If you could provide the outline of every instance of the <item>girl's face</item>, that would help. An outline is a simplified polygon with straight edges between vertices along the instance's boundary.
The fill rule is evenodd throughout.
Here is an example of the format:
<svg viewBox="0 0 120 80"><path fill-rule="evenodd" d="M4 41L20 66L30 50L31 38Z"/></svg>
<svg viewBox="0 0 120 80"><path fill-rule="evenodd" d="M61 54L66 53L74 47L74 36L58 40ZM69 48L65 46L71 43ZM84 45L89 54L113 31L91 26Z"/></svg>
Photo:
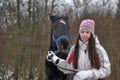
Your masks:
<svg viewBox="0 0 120 80"><path fill-rule="evenodd" d="M91 33L90 31L86 30L81 30L80 33L81 40L84 42L88 41L90 37Z"/></svg>

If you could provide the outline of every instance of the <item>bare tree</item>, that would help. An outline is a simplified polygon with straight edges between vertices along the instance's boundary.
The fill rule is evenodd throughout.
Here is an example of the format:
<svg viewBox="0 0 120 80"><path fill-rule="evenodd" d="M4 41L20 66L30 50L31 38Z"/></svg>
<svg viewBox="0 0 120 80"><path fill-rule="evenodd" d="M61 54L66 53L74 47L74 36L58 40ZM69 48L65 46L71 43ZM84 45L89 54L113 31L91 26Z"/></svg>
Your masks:
<svg viewBox="0 0 120 80"><path fill-rule="evenodd" d="M55 6L54 4L55 0L52 0L51 11L52 14Z"/></svg>
<svg viewBox="0 0 120 80"><path fill-rule="evenodd" d="M118 5L117 16L119 16L120 18L120 0L119 0Z"/></svg>
<svg viewBox="0 0 120 80"><path fill-rule="evenodd" d="M29 24L30 24L31 18L31 0L29 0L28 3L28 7L29 19ZM30 25L29 25L29 26L30 26Z"/></svg>
<svg viewBox="0 0 120 80"><path fill-rule="evenodd" d="M48 5L47 7L48 0L45 0L45 15L47 15L48 11Z"/></svg>
<svg viewBox="0 0 120 80"><path fill-rule="evenodd" d="M20 21L20 0L17 0L17 22L19 29L21 25L19 24L21 24Z"/></svg>

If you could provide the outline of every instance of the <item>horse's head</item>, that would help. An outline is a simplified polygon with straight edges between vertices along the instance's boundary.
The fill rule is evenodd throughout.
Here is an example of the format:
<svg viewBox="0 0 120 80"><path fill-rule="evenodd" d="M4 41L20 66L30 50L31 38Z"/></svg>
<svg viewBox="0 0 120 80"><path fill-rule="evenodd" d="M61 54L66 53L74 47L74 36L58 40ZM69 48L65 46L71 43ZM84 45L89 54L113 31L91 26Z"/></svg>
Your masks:
<svg viewBox="0 0 120 80"><path fill-rule="evenodd" d="M50 46L49 50L54 51L57 56L63 59L66 59L69 45L70 40L69 37L69 29L70 29L68 21L68 17L62 16L58 17L60 16L50 16L51 22L52 22L51 33ZM46 71L46 74L47 80L66 80L66 75L65 75L59 70L58 69L55 65L52 65L54 64L46 60L46 64L45 62L46 68L45 67Z"/></svg>
<svg viewBox="0 0 120 80"><path fill-rule="evenodd" d="M50 16L51 21L52 21L51 36L51 43L50 50L55 51L67 50L68 49L69 41L70 41L69 38L69 31L70 27L68 21L68 17L66 16Z"/></svg>

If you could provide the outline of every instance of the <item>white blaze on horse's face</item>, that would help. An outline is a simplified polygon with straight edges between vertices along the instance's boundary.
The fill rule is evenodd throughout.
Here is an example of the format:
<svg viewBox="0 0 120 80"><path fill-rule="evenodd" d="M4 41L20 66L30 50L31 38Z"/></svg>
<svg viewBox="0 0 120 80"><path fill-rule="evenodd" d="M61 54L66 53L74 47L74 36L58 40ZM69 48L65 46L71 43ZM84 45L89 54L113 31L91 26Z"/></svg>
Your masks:
<svg viewBox="0 0 120 80"><path fill-rule="evenodd" d="M65 25L66 24L65 21L61 20L59 21Z"/></svg>

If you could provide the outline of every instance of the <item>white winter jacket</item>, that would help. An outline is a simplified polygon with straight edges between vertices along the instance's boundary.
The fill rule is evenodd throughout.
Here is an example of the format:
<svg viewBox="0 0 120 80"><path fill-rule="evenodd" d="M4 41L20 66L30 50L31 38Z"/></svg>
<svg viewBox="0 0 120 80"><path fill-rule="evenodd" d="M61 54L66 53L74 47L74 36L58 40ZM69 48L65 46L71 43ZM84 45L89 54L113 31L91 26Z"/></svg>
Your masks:
<svg viewBox="0 0 120 80"><path fill-rule="evenodd" d="M97 37L95 38L96 44L96 49L100 59L100 62L101 66L99 70L95 69L91 67L90 62L88 55L88 50L87 48L88 42L86 42L84 43L79 40L79 44L81 47L79 48L80 50L79 49L80 53L79 51L78 66L78 70L75 70L72 65L72 62L70 65L68 62L68 58L69 58L71 54L74 50L75 45L72 46L69 52L67 59L65 60L60 59L59 63L57 65L58 67L63 73L68 74L74 73L74 71L81 71L88 70L92 70L93 75L92 77L94 78L90 79L85 79L88 80L96 80L100 78L104 78L108 76L111 72L110 66L110 62L107 54L105 50L100 44Z"/></svg>

